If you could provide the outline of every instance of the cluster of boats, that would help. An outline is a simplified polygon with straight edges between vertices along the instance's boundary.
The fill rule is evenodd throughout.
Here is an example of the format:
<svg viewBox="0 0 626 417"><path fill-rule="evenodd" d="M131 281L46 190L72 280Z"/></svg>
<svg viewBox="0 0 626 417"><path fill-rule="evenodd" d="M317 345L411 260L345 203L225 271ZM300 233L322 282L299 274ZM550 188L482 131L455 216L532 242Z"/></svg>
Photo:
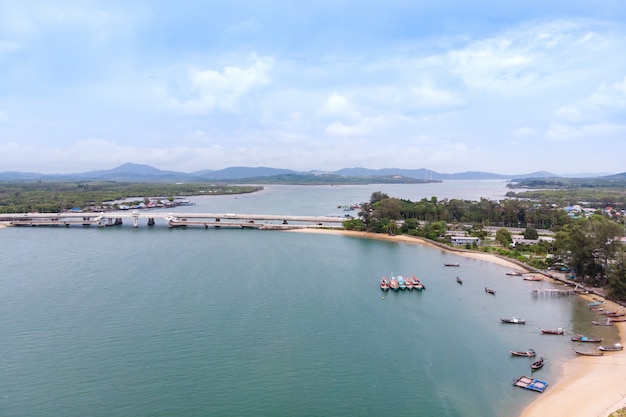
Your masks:
<svg viewBox="0 0 626 417"><path fill-rule="evenodd" d="M382 291L387 291L391 289L392 291L409 290L414 290L421 291L425 289L425 287L419 278L413 275L405 277L400 275L396 276L393 276L389 278L383 276L380 283L380 287Z"/></svg>

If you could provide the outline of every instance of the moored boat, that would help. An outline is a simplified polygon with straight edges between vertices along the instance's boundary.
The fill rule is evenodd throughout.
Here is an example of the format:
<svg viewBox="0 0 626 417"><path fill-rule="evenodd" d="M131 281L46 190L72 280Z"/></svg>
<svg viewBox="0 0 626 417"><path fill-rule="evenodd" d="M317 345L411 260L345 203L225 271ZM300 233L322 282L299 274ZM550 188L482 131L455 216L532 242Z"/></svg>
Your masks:
<svg viewBox="0 0 626 417"><path fill-rule="evenodd" d="M615 343L614 345L610 346L600 346L599 345L598 350L603 351L619 351L623 350L623 346L619 343Z"/></svg>
<svg viewBox="0 0 626 417"><path fill-rule="evenodd" d="M412 280L413 284L413 288L419 291L421 291L425 289L425 287L421 281L420 279L413 275L410 279Z"/></svg>
<svg viewBox="0 0 626 417"><path fill-rule="evenodd" d="M542 281L543 279L542 277L534 275L528 275L523 278L523 280L528 281Z"/></svg>
<svg viewBox="0 0 626 417"><path fill-rule="evenodd" d="M394 290L392 291L397 291L399 290L399 286L398 281L395 277L391 277L389 287L390 285L390 289Z"/></svg>
<svg viewBox="0 0 626 417"><path fill-rule="evenodd" d="M485 292L490 294L495 295L496 291L493 289L489 287L485 287Z"/></svg>
<svg viewBox="0 0 626 417"><path fill-rule="evenodd" d="M531 371L535 371L543 367L544 363L544 359L545 358L541 357L539 359L531 364Z"/></svg>
<svg viewBox="0 0 626 417"><path fill-rule="evenodd" d="M556 329L540 329L543 335L544 334L559 335L563 335L564 333L563 329L562 328L558 328Z"/></svg>
<svg viewBox="0 0 626 417"><path fill-rule="evenodd" d="M522 272L516 271L510 271L505 273L507 274L505 275L514 276L522 276Z"/></svg>
<svg viewBox="0 0 626 417"><path fill-rule="evenodd" d="M445 263L444 265L448 267L458 267L460 266L459 263Z"/></svg>
<svg viewBox="0 0 626 417"><path fill-rule="evenodd" d="M463 284L463 280L458 276L456 278L457 283L462 284Z"/></svg>
<svg viewBox="0 0 626 417"><path fill-rule="evenodd" d="M382 277L380 284L380 286L381 290L386 291L390 290L389 289L389 282L387 278L386 277Z"/></svg>
<svg viewBox="0 0 626 417"><path fill-rule="evenodd" d="M592 352L586 351L574 350L575 353L579 355L588 356L603 356L604 352Z"/></svg>
<svg viewBox="0 0 626 417"><path fill-rule="evenodd" d="M525 320L523 319L512 317L514 318L501 318L501 322L503 323L516 324L525 324Z"/></svg>
<svg viewBox="0 0 626 417"><path fill-rule="evenodd" d="M400 290L405 290L406 288L406 284L404 279L402 276L398 275L397 278L398 285Z"/></svg>
<svg viewBox="0 0 626 417"><path fill-rule="evenodd" d="M572 337L571 340L577 342L595 343L599 343L603 341L603 338L590 338L586 336L582 335L578 335L580 336Z"/></svg>
<svg viewBox="0 0 626 417"><path fill-rule="evenodd" d="M596 321L591 321L591 324L599 326L612 326L613 324L614 323L610 320L608 320L600 322Z"/></svg>
<svg viewBox="0 0 626 417"><path fill-rule="evenodd" d="M534 349L529 349L526 351L510 351L511 355L514 356L528 357L532 357L536 356L536 353Z"/></svg>
<svg viewBox="0 0 626 417"><path fill-rule="evenodd" d="M592 301L594 302L589 302L588 305L589 307L593 307L603 304L603 302L601 301Z"/></svg>

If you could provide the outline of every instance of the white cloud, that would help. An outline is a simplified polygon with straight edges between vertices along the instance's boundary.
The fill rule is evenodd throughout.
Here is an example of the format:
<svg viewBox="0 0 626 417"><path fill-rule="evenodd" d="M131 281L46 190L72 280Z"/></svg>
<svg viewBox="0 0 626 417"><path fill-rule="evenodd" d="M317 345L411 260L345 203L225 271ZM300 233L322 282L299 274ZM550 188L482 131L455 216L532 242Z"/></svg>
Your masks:
<svg viewBox="0 0 626 417"><path fill-rule="evenodd" d="M531 136L537 134L536 130L530 127L522 127L513 131L513 135L518 136Z"/></svg>
<svg viewBox="0 0 626 417"><path fill-rule="evenodd" d="M188 74L189 89L191 98L185 100L174 97L170 98L169 102L171 106L184 112L193 114L210 113L216 110L231 112L236 112L238 103L248 94L254 90L269 83L268 71L273 67L273 59L266 57L252 56L253 64L247 68L243 68L235 66L227 66L220 72L208 69L203 70L191 69Z"/></svg>

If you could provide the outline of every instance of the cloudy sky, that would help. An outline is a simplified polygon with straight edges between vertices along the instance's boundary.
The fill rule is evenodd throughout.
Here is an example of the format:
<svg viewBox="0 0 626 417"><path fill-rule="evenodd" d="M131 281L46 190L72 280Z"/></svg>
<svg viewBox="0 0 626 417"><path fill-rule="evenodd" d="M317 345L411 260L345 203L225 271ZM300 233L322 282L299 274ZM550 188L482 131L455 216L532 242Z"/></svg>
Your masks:
<svg viewBox="0 0 626 417"><path fill-rule="evenodd" d="M473 0L317 0L167 1L86 0L26 1L0 0L0 171L27 171L45 173L69 173L112 168L128 161L183 172L236 166L263 166L301 170L335 170L346 167L428 168L445 174L473 170L513 174L544 170L559 174L593 172L614 173L626 171L626 3L622 0Z"/></svg>

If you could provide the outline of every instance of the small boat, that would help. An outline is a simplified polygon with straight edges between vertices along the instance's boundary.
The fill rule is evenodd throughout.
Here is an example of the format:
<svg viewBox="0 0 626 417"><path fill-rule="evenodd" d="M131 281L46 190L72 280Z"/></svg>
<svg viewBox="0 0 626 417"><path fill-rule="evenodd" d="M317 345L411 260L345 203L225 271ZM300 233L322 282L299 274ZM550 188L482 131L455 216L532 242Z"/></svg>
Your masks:
<svg viewBox="0 0 626 417"><path fill-rule="evenodd" d="M623 346L619 343L615 343L614 345L610 346L600 346L597 348L601 351L619 351L623 350Z"/></svg>
<svg viewBox="0 0 626 417"><path fill-rule="evenodd" d="M591 321L591 324L601 326L612 326L613 324L613 322L611 320L608 320L600 322L596 321Z"/></svg>
<svg viewBox="0 0 626 417"><path fill-rule="evenodd" d="M411 276L410 280L411 279L413 283L413 288L417 290L417 291L421 291L425 289L425 287L419 278L415 277L416 276Z"/></svg>
<svg viewBox="0 0 626 417"><path fill-rule="evenodd" d="M532 357L536 356L536 353L534 349L529 349L526 351L510 351L511 355L514 356L528 357Z"/></svg>
<svg viewBox="0 0 626 417"><path fill-rule="evenodd" d="M406 289L406 285L405 281L403 277L399 275L397 278L398 284L400 290L404 290Z"/></svg>
<svg viewBox="0 0 626 417"><path fill-rule="evenodd" d="M485 292L490 294L495 295L496 291L493 289L489 287L485 287Z"/></svg>
<svg viewBox="0 0 626 417"><path fill-rule="evenodd" d="M558 328L556 329L540 329L543 335L544 334L559 335L563 335L564 333L563 329L562 328Z"/></svg>
<svg viewBox="0 0 626 417"><path fill-rule="evenodd" d="M526 376L522 376L512 382L514 386L534 391L541 393L545 390L548 384L547 382L536 379L530 378Z"/></svg>
<svg viewBox="0 0 626 417"><path fill-rule="evenodd" d="M593 307L603 304L603 302L601 301L593 301L595 302L590 302L589 301L588 306Z"/></svg>
<svg viewBox="0 0 626 417"><path fill-rule="evenodd" d="M611 323L622 322L626 322L626 317L621 317L617 318L609 318L609 321L613 322Z"/></svg>
<svg viewBox="0 0 626 417"><path fill-rule="evenodd" d="M399 286L398 281L395 277L391 277L390 282L390 289L394 290L392 291L397 291L399 290Z"/></svg>
<svg viewBox="0 0 626 417"><path fill-rule="evenodd" d="M588 352L584 351L574 350L576 354L586 356L603 356L604 352Z"/></svg>
<svg viewBox="0 0 626 417"><path fill-rule="evenodd" d="M382 277L380 284L380 287L382 291L388 291L390 287L389 284L389 282L386 277Z"/></svg>
<svg viewBox="0 0 626 417"><path fill-rule="evenodd" d="M538 276L528 275L523 278L523 280L530 281L542 281L543 279L543 278Z"/></svg>
<svg viewBox="0 0 626 417"><path fill-rule="evenodd" d="M514 318L501 318L501 322L503 323L516 324L525 324L525 320L523 319L512 317Z"/></svg>
<svg viewBox="0 0 626 417"><path fill-rule="evenodd" d="M603 338L591 338L581 335L574 337L571 338L572 341L579 342L595 343L599 343L603 341Z"/></svg>
<svg viewBox="0 0 626 417"><path fill-rule="evenodd" d="M457 276L456 278L456 282L460 284L463 284L463 282L461 278Z"/></svg>
<svg viewBox="0 0 626 417"><path fill-rule="evenodd" d="M507 274L505 275L512 276L522 276L522 272L516 271L510 271L505 273Z"/></svg>
<svg viewBox="0 0 626 417"><path fill-rule="evenodd" d="M444 265L448 267L458 267L460 266L459 263L445 263Z"/></svg>
<svg viewBox="0 0 626 417"><path fill-rule="evenodd" d="M406 279L405 277L405 283L406 289L412 291L414 288L414 282L412 278L411 277L407 277Z"/></svg>
<svg viewBox="0 0 626 417"><path fill-rule="evenodd" d="M604 312L598 313L612 318L617 317L621 317L626 316L626 312L622 312L618 313L619 312L614 312L606 311L608 312Z"/></svg>
<svg viewBox="0 0 626 417"><path fill-rule="evenodd" d="M531 364L531 371L533 371L533 372L543 367L544 363L544 358L540 356L539 360L536 361Z"/></svg>

